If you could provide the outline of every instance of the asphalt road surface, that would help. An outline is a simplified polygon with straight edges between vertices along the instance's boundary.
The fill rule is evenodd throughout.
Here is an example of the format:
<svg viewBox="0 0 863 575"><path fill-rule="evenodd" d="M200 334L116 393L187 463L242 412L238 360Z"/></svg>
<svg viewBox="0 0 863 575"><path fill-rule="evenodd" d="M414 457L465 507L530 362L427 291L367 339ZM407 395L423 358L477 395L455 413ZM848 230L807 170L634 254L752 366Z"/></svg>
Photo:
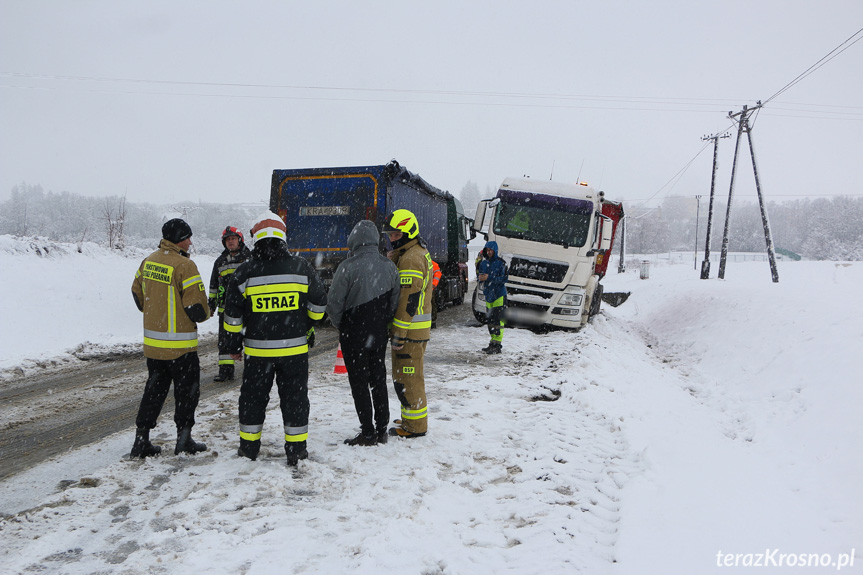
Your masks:
<svg viewBox="0 0 863 575"><path fill-rule="evenodd" d="M0 419L0 480L10 477L56 455L95 442L117 432L128 430L131 444L135 418L147 376L146 363L142 352L93 357L82 365L46 371L5 384L0 390L0 404L2 408ZM240 378L224 382L211 381L218 371L215 335L201 338L199 346L201 369L201 399L240 387ZM322 353L332 353L337 347L337 331L331 328L316 329L316 344L310 351L310 359ZM159 420L172 417L174 407L173 390L169 394Z"/></svg>

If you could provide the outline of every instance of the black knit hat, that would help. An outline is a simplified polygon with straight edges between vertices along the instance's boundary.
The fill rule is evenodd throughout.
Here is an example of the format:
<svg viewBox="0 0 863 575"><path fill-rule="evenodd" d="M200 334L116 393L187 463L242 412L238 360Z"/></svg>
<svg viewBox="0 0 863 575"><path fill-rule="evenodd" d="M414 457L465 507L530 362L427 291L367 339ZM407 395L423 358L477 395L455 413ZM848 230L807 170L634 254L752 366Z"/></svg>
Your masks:
<svg viewBox="0 0 863 575"><path fill-rule="evenodd" d="M190 226L182 219L178 218L174 218L164 223L162 229L162 237L167 240L175 244L177 244L192 236L192 231Z"/></svg>

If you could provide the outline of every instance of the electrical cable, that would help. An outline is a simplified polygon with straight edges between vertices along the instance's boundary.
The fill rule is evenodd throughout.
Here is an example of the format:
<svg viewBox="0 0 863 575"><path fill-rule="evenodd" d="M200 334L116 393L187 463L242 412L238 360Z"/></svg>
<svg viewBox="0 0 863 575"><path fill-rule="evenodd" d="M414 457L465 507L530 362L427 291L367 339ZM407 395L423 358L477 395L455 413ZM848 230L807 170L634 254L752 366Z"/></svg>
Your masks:
<svg viewBox="0 0 863 575"><path fill-rule="evenodd" d="M852 46L863 38L863 27L847 39L790 82L766 100L764 102L765 105L807 77L831 60ZM856 40L850 41L856 36L860 36Z"/></svg>

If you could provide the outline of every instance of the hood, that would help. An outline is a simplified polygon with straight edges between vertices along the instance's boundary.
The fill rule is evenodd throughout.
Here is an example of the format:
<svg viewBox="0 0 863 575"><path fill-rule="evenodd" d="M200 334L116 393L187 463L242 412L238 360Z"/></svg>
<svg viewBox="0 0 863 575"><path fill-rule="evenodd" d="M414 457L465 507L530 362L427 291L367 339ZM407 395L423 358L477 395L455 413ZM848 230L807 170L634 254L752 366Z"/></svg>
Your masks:
<svg viewBox="0 0 863 575"><path fill-rule="evenodd" d="M494 255L497 256L498 254L498 245L496 241L489 241L485 244L484 248L486 248L490 249L494 251Z"/></svg>
<svg viewBox="0 0 863 575"><path fill-rule="evenodd" d="M352 251L361 246L366 245L372 245L376 247L379 245L380 237L380 233L374 223L369 220L360 220L354 227L348 236L347 243L348 248Z"/></svg>

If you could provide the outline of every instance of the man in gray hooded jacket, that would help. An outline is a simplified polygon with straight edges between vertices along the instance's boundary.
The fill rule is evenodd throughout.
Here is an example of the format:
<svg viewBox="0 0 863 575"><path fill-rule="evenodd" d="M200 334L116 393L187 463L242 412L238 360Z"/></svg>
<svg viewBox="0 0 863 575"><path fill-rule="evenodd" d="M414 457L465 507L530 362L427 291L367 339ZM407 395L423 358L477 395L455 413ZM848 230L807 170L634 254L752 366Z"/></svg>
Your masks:
<svg viewBox="0 0 863 575"><path fill-rule="evenodd" d="M386 442L389 411L385 357L389 339L388 328L397 308L400 288L398 271L394 263L380 253L379 246L381 235L375 224L368 220L361 220L350 232L347 242L351 254L337 268L328 294L327 311L330 321L339 331L339 338L354 402L362 430L356 437L344 440L346 444L368 446Z"/></svg>

